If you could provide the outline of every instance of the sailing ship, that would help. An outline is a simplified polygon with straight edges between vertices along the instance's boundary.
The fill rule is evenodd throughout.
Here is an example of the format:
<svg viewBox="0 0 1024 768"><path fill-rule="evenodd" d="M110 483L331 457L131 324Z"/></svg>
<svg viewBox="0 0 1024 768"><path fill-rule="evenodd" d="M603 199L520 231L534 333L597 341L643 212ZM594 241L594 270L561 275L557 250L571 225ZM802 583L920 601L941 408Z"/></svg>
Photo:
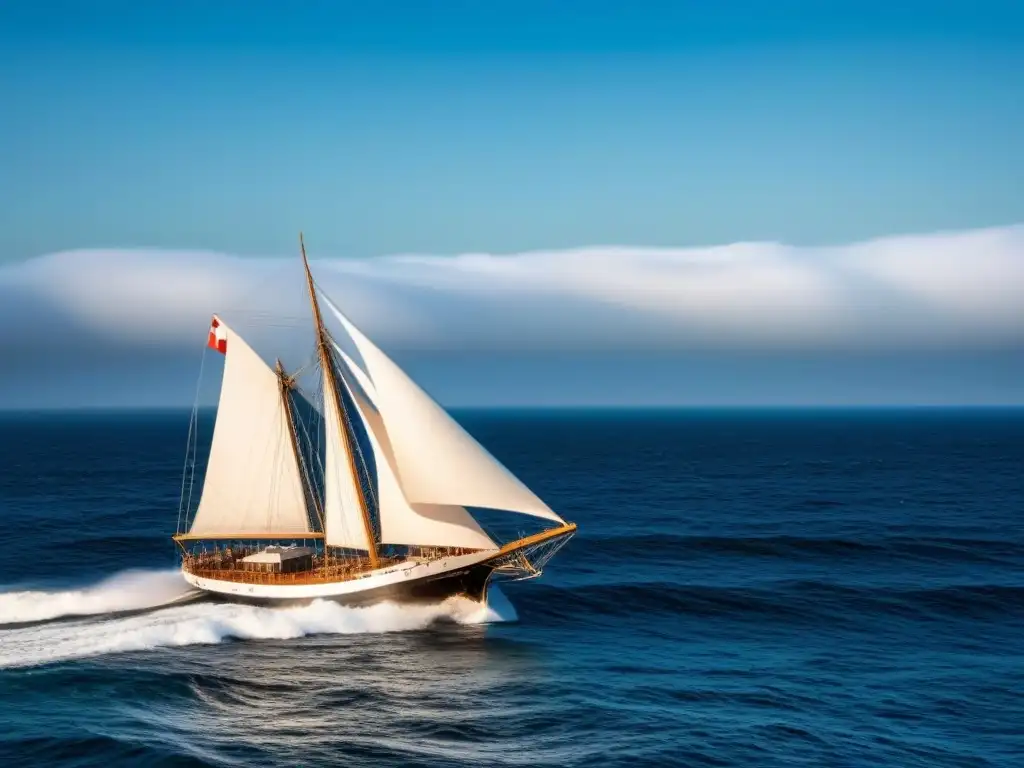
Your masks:
<svg viewBox="0 0 1024 768"><path fill-rule="evenodd" d="M206 345L225 357L213 435L197 501L192 503L199 429L198 407L193 409L176 536L184 579L197 588L235 601L276 604L328 599L348 604L437 601L458 595L483 603L494 579L533 579L576 531L481 445L346 316L314 280L300 234L301 259L312 313L315 353L305 367L289 373L279 361L271 368L223 318L214 314ZM480 524L470 509L510 514L548 526L504 543ZM357 363L325 325L321 304L336 318L362 364ZM311 397L298 380L311 369L320 391Z"/></svg>

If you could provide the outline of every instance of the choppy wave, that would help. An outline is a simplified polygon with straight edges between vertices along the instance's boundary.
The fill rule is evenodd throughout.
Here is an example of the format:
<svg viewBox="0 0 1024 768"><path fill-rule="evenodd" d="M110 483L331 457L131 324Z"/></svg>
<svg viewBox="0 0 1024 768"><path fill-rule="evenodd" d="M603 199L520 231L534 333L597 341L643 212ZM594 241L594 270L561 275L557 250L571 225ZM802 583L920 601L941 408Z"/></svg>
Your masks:
<svg viewBox="0 0 1024 768"><path fill-rule="evenodd" d="M0 596L0 614L6 624L44 622L5 630L0 648L0 668L31 666L98 655L178 646L214 644L227 640L292 639L318 634L353 634L394 632L422 629L442 620L468 625L517 620L515 609L498 589L493 587L486 606L463 598L452 598L434 605L400 605L388 602L365 607L348 607L323 599L299 607L275 608L216 602L209 602L163 607L190 594L191 590L176 572L126 572L88 588L59 592L18 592ZM113 616L104 619L54 623L46 620L72 615L113 614L154 607L143 615Z"/></svg>
<svg viewBox="0 0 1024 768"><path fill-rule="evenodd" d="M892 536L875 539L853 538L819 538L783 535L767 536L697 536L662 534L650 535L591 537L575 543L575 547L594 557L616 554L620 556L625 551L647 559L688 559L719 556L758 557L782 559L831 560L837 557L872 559L897 557L922 561L969 562L988 562L1017 561L1024 553L1020 545L1008 541L941 537L914 537Z"/></svg>
<svg viewBox="0 0 1024 768"><path fill-rule="evenodd" d="M83 616L155 608L179 601L198 592L182 578L178 569L156 571L138 570L124 571L93 585L75 589L53 591L33 590L0 592L0 625L45 621L67 616Z"/></svg>
<svg viewBox="0 0 1024 768"><path fill-rule="evenodd" d="M668 615L684 615L760 621L865 622L876 616L899 616L985 619L1024 616L1024 587L1011 585L966 585L950 584L928 588L911 588L845 585L812 580L779 582L770 586L733 586L689 585L669 582L615 583L582 585L569 590L548 584L536 585L531 593L531 611L550 612L549 606L566 606L576 619L608 617L619 620L624 617Z"/></svg>

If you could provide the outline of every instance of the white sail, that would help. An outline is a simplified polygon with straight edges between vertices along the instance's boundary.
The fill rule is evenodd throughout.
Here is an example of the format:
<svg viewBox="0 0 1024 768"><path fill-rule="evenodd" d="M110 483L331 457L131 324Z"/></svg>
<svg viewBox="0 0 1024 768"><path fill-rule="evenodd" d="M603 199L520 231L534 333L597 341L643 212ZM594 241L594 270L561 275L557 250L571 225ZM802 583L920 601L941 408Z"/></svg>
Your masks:
<svg viewBox="0 0 1024 768"><path fill-rule="evenodd" d="M279 533L283 536L310 532L305 496L277 376L247 344L218 318L220 338L226 342L224 371L212 443L201 498L189 533L194 536L211 536Z"/></svg>
<svg viewBox="0 0 1024 768"><path fill-rule="evenodd" d="M343 432L344 427L339 420L339 409L336 396L325 371L323 375L325 443L324 470L324 516L325 540L327 545L367 551L369 547L364 522L357 480L352 471L353 464L350 445Z"/></svg>
<svg viewBox="0 0 1024 768"><path fill-rule="evenodd" d="M345 367L345 384L358 410L374 454L377 479L377 501L380 518L382 543L427 546L463 547L473 549L489 549L497 547L465 508L455 505L411 505L405 497L395 472L395 460L384 424L376 407L374 387L367 377L336 344L335 349L342 359ZM350 377L358 384L358 388L353 386Z"/></svg>
<svg viewBox="0 0 1024 768"><path fill-rule="evenodd" d="M414 504L456 505L519 512L563 523L562 519L461 427L454 419L348 320L327 296L320 293L353 340L365 364L376 394L377 402L391 445L398 477L407 499Z"/></svg>

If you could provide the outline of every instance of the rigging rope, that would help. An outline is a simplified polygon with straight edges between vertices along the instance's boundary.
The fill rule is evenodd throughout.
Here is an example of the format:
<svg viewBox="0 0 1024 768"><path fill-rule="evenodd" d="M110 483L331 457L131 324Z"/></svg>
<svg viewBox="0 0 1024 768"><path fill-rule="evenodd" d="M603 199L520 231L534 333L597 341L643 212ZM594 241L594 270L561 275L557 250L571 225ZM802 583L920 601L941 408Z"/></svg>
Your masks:
<svg viewBox="0 0 1024 768"><path fill-rule="evenodd" d="M200 395L202 378L204 369L207 348L205 344L202 349L199 373L197 379L195 397L189 425L189 434L186 449L185 463L183 469L181 495L179 505L177 532L182 534L188 530L188 517L191 506L192 491L194 482L195 464L198 436L198 406ZM188 500L185 504L185 478L188 473L190 446L191 448L191 473L189 477Z"/></svg>

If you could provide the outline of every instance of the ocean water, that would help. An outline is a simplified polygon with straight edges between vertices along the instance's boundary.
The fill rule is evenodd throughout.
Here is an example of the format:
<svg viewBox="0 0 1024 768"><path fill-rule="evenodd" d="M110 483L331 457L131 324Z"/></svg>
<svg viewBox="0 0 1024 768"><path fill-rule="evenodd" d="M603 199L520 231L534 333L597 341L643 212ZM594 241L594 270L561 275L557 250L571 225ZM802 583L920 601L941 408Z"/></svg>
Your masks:
<svg viewBox="0 0 1024 768"><path fill-rule="evenodd" d="M810 411L480 412L457 414L464 424L581 531L536 581L506 585L485 612L465 604L351 609L329 604L278 610L192 600L174 569L172 548L188 414L65 414L0 416L0 623L0 764L22 765L727 766L1022 766L1024 755L1024 411L1002 410Z"/></svg>

